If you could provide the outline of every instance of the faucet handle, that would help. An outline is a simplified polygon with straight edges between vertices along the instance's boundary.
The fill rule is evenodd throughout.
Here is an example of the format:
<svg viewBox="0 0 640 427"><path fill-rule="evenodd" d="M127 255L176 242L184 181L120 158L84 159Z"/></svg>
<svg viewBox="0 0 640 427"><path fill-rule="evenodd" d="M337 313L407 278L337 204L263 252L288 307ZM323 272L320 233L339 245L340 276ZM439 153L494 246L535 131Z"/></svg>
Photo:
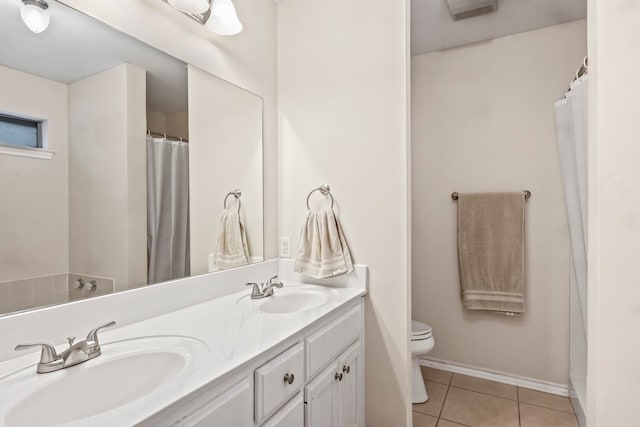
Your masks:
<svg viewBox="0 0 640 427"><path fill-rule="evenodd" d="M249 282L244 285L246 286L253 286L251 296L255 296L262 295L262 292L259 285L257 283L253 282Z"/></svg>
<svg viewBox="0 0 640 427"><path fill-rule="evenodd" d="M41 347L42 351L41 354L40 363L45 364L51 363L56 361L60 358L57 353L53 345L46 343L38 343L34 344L20 344L15 347L15 351L19 351L29 349L35 347Z"/></svg>
<svg viewBox="0 0 640 427"><path fill-rule="evenodd" d="M112 321L106 324L95 328L95 329L91 330L87 336L86 341L92 341L96 343L96 345L99 345L98 336L97 334L99 330L104 329L102 328L112 327L116 325L116 321Z"/></svg>
<svg viewBox="0 0 640 427"><path fill-rule="evenodd" d="M272 277L267 281L267 283L265 284L270 285L274 280L278 279L278 275L276 275Z"/></svg>

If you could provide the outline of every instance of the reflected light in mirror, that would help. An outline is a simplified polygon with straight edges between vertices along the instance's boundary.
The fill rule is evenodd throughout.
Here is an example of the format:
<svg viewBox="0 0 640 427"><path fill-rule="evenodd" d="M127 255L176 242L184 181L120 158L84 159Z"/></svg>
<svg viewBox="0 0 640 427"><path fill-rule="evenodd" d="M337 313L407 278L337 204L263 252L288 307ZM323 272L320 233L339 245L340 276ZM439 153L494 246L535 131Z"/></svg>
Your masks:
<svg viewBox="0 0 640 427"><path fill-rule="evenodd" d="M182 12L192 14L202 14L206 12L209 8L209 0L168 0L169 4L176 9Z"/></svg>
<svg viewBox="0 0 640 427"><path fill-rule="evenodd" d="M243 26L238 17L234 5L231 0L214 0L211 9L211 13L205 27L212 32L221 35L235 35L242 31Z"/></svg>
<svg viewBox="0 0 640 427"><path fill-rule="evenodd" d="M50 16L48 10L48 4L42 0L23 0L23 4L20 8L21 17L26 26L34 33L41 33L48 28L50 21Z"/></svg>

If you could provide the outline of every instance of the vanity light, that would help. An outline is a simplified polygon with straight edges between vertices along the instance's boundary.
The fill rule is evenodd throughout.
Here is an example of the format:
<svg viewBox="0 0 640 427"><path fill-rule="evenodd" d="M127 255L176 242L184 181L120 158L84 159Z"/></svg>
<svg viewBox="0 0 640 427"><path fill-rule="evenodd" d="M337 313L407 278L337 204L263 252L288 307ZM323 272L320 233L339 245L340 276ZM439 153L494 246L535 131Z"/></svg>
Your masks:
<svg viewBox="0 0 640 427"><path fill-rule="evenodd" d="M189 14L204 14L209 8L209 0L168 0L168 2L171 6L180 11Z"/></svg>
<svg viewBox="0 0 640 427"><path fill-rule="evenodd" d="M243 26L237 15L234 5L231 0L213 0L210 16L205 26L211 32L221 35L235 35L242 31Z"/></svg>
<svg viewBox="0 0 640 427"><path fill-rule="evenodd" d="M23 4L20 9L20 13L23 21L30 30L35 33L41 33L48 28L50 21L50 16L48 10L48 4L43 0L22 0Z"/></svg>

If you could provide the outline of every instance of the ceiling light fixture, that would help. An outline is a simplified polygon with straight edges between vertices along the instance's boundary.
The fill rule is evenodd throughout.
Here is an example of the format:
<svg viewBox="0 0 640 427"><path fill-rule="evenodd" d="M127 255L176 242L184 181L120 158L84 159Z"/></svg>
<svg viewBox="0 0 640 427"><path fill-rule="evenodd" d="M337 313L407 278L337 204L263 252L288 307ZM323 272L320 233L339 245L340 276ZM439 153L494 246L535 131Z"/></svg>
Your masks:
<svg viewBox="0 0 640 427"><path fill-rule="evenodd" d="M191 14L202 14L206 13L209 9L209 0L168 0L169 4L176 9L184 13Z"/></svg>
<svg viewBox="0 0 640 427"><path fill-rule="evenodd" d="M208 20L206 23L206 28L210 31L220 35L235 35L242 31L243 26L238 17L234 5L231 0L213 0L211 7L211 12Z"/></svg>
<svg viewBox="0 0 640 427"><path fill-rule="evenodd" d="M22 0L23 5L21 6L20 11L21 17L26 26L34 33L41 33L48 28L50 21L50 16L48 10L48 4L43 0Z"/></svg>

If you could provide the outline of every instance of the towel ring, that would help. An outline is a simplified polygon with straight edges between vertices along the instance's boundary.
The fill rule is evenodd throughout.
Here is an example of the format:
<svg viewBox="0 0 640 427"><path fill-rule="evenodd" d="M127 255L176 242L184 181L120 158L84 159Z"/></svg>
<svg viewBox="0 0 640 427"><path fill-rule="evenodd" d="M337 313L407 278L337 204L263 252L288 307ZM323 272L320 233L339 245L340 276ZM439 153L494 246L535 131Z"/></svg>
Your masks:
<svg viewBox="0 0 640 427"><path fill-rule="evenodd" d="M327 196L328 195L331 199L331 209L333 209L334 205L334 199L330 191L330 186L326 184L324 184L319 187L312 190L308 195L306 200L306 204L309 211L310 209L309 201L311 196L314 192L319 191L325 196Z"/></svg>
<svg viewBox="0 0 640 427"><path fill-rule="evenodd" d="M227 209L227 200L230 196L234 196L235 198L238 202L238 213L240 213L241 203L241 202L240 198L242 193L239 189L234 189L234 190L226 194L223 204L224 209Z"/></svg>

